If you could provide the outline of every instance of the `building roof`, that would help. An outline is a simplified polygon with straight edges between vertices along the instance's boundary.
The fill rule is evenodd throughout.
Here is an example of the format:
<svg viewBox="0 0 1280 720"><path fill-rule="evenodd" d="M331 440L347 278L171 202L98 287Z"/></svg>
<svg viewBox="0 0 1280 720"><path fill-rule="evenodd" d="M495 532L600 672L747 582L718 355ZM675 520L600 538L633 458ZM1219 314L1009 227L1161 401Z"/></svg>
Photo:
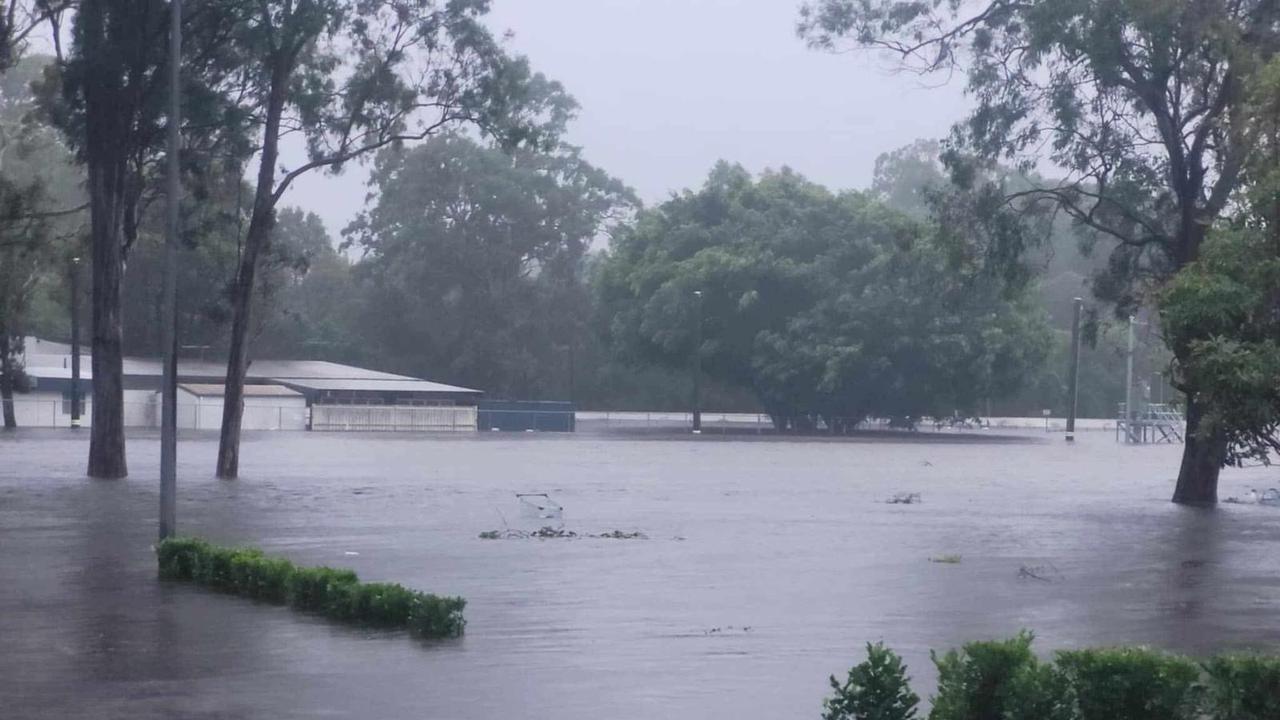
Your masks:
<svg viewBox="0 0 1280 720"><path fill-rule="evenodd" d="M299 379L279 377L275 379L289 386L306 390L335 391L411 392L469 394L481 394L482 391L435 382L408 378L400 379L345 379L333 378Z"/></svg>
<svg viewBox="0 0 1280 720"><path fill-rule="evenodd" d="M250 383L284 385L300 391L351 391L482 395L482 391L435 382L407 376L325 361L307 360L252 360L245 378ZM42 348L40 353L28 355L26 373L34 378L67 379L71 377L69 347L63 344L27 338L28 353L35 344ZM191 388L206 385L217 387L220 397L226 369L225 363L183 358L179 360L178 379ZM163 374L163 362L158 358L123 357L123 372L126 377L160 378ZM88 381L92 379L90 357L82 354L81 379ZM204 395L214 396L212 390Z"/></svg>
<svg viewBox="0 0 1280 720"><path fill-rule="evenodd" d="M246 384L244 388L244 397L301 397L301 393L280 385L262 384ZM187 383L180 383L179 388L193 395L200 397L222 397L225 393L225 386L221 384Z"/></svg>

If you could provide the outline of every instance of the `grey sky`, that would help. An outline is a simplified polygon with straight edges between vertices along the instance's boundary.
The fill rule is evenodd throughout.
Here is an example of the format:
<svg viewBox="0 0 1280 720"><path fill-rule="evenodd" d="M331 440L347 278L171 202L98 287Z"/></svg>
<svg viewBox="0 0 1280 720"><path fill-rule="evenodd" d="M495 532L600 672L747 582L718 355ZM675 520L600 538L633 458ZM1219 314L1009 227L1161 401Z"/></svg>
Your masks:
<svg viewBox="0 0 1280 720"><path fill-rule="evenodd" d="M578 119L571 125L567 140L583 147L586 158L634 187L646 202L660 201L672 191L699 185L714 161L722 159L739 162L752 171L788 165L812 179L839 188L867 186L878 154L921 137L941 137L966 108L959 77L944 87L926 87L917 77L889 72L890 63L864 54L831 55L809 50L794 34L799 0L493 0L492 25L496 31L513 31L512 48L530 58L535 68L564 83L581 105ZM319 213L335 235L363 207L365 171L356 165L339 177L312 175L296 185L283 201Z"/></svg>

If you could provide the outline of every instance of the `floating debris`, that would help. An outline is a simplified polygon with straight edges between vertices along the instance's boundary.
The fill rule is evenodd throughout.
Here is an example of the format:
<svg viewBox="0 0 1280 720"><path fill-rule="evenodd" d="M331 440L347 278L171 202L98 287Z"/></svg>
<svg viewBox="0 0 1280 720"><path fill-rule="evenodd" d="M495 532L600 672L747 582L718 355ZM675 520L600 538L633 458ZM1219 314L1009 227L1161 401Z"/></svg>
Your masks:
<svg viewBox="0 0 1280 720"><path fill-rule="evenodd" d="M929 558L929 562L940 564L960 564L962 561L962 556L958 554L947 554Z"/></svg>
<svg viewBox="0 0 1280 720"><path fill-rule="evenodd" d="M547 526L534 531L512 530L513 529L484 531L479 534L479 538L488 540L503 539L564 539L583 538L606 539L649 539L646 534L639 531L629 532L618 530L597 534L580 534L569 530Z"/></svg>
<svg viewBox="0 0 1280 720"><path fill-rule="evenodd" d="M723 627L714 627L703 631L704 636L735 633L747 633L751 632L752 628L751 626L743 626L741 627L729 626Z"/></svg>
<svg viewBox="0 0 1280 720"><path fill-rule="evenodd" d="M897 493L889 499L885 501L888 504L918 504L922 503L922 495L917 492L908 492L906 493Z"/></svg>
<svg viewBox="0 0 1280 720"><path fill-rule="evenodd" d="M1270 488L1259 494L1258 489L1251 489L1244 497L1238 498L1233 496L1225 498L1222 502L1237 504L1258 504L1272 506L1280 506L1280 489Z"/></svg>
<svg viewBox="0 0 1280 720"><path fill-rule="evenodd" d="M543 519L560 519L563 515L563 507L552 499L545 493L516 493L516 497L519 503L522 516Z"/></svg>
<svg viewBox="0 0 1280 720"><path fill-rule="evenodd" d="M1049 583L1060 581L1064 579L1060 571L1051 563L1047 565L1029 566L1021 565L1018 574L1019 579L1026 579Z"/></svg>

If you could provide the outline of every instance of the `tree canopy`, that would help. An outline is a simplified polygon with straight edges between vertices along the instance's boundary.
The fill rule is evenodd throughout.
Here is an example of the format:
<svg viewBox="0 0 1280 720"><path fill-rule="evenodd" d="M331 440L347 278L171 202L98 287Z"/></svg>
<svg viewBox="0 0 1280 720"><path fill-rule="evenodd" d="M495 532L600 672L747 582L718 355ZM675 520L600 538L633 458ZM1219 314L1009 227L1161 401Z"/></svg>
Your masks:
<svg viewBox="0 0 1280 720"><path fill-rule="evenodd" d="M805 427L820 421L837 430L870 417L976 414L980 401L1014 392L1048 347L1042 318L1028 303L1024 289L981 267L961 268L934 226L891 210L869 195L857 192L833 193L788 170L766 173L757 180L739 167L721 163L698 192L687 191L648 211L617 237L596 281L613 339L626 353L685 368L696 351L708 375L751 389L779 425ZM703 324L702 345L695 348L698 321Z"/></svg>

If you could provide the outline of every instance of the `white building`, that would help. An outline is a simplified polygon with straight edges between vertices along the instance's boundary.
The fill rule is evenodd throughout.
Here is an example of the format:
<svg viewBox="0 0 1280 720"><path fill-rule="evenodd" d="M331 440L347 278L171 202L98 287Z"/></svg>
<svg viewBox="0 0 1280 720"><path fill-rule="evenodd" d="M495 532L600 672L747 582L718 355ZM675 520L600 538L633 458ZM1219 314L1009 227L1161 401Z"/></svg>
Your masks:
<svg viewBox="0 0 1280 720"><path fill-rule="evenodd" d="M308 408L304 394L279 385L257 384L244 386L242 430L306 430L308 426ZM177 426L183 429L216 430L221 427L224 404L224 384L183 383L178 386L177 403Z"/></svg>

